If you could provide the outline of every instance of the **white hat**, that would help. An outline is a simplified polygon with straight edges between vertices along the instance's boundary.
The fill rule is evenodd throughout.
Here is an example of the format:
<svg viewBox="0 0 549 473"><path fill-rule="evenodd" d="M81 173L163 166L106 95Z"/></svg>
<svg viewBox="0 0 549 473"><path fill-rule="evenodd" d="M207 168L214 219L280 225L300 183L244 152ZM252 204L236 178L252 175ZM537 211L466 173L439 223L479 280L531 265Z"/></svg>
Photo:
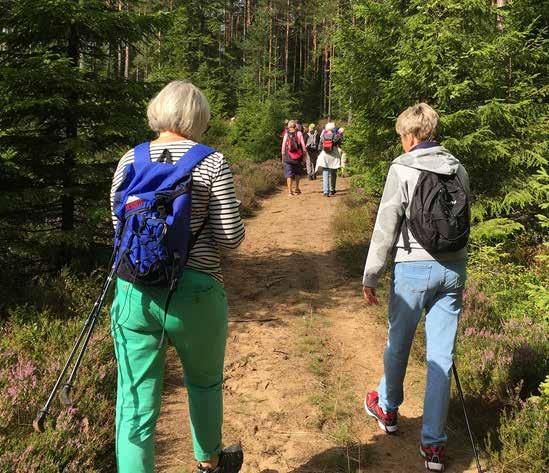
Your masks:
<svg viewBox="0 0 549 473"><path fill-rule="evenodd" d="M325 130L328 131L333 130L335 127L335 123L333 122L328 122L325 126Z"/></svg>

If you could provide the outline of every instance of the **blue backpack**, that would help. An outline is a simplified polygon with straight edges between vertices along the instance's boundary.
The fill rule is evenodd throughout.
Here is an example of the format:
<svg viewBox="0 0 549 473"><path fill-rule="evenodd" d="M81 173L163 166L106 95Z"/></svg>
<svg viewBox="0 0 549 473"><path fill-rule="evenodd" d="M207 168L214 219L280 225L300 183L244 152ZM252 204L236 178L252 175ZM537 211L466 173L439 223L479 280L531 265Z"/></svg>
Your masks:
<svg viewBox="0 0 549 473"><path fill-rule="evenodd" d="M127 170L125 179L118 190L121 194L120 204L113 210L118 220L115 237L114 264L117 276L124 280L150 286L161 286L171 288L167 304L187 261L191 249L206 224L207 219L195 235L191 235L191 205L192 169L215 150L204 145L196 144L181 157L176 163L172 165L171 156L165 161L152 162L150 158L149 142L137 146L134 150L134 162Z"/></svg>

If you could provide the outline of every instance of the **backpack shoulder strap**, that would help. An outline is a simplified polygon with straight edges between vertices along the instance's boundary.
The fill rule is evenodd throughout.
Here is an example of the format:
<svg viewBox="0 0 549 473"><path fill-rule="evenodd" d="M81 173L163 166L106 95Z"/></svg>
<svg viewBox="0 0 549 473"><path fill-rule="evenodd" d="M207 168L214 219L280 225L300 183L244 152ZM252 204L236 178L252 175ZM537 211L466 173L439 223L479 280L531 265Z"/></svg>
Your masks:
<svg viewBox="0 0 549 473"><path fill-rule="evenodd" d="M401 227L401 232L403 240L404 248L407 252L407 253L411 253L411 247L409 237L409 232L406 218L407 219L406 215L403 216Z"/></svg>
<svg viewBox="0 0 549 473"><path fill-rule="evenodd" d="M150 142L146 142L139 145L134 148L134 163L136 168L139 169L143 167L151 162L150 153Z"/></svg>
<svg viewBox="0 0 549 473"><path fill-rule="evenodd" d="M176 166L184 169L187 174L191 172L193 168L197 165L204 159L215 152L215 149L202 144L196 144L191 148L177 161Z"/></svg>

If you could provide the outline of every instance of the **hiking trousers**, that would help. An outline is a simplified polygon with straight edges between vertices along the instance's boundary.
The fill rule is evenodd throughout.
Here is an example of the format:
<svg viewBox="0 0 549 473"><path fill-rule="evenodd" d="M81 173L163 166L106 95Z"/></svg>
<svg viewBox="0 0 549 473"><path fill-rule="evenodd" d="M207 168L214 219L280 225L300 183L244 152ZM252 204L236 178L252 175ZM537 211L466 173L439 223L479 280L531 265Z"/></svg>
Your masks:
<svg viewBox="0 0 549 473"><path fill-rule="evenodd" d="M318 151L314 150L309 150L308 148L308 151L306 159L306 168L308 176L312 177L316 176L316 163L318 156Z"/></svg>
<svg viewBox="0 0 549 473"><path fill-rule="evenodd" d="M181 277L169 306L167 317L164 324L164 306L168 289L137 285L118 279L111 314L111 327L118 366L116 413L116 452L118 473L153 473L155 464L154 437L156 422L159 416L163 383L166 348L167 342L159 349L163 325L166 336L173 344L184 367L184 380L188 393L191 429L194 452L198 461L209 460L220 452L223 414L222 397L223 368L227 331L227 300L223 286L208 274L186 269Z"/></svg>
<svg viewBox="0 0 549 473"><path fill-rule="evenodd" d="M462 308L462 297L466 274L466 260L442 262L426 260L427 261L399 262L395 264L392 280L388 312L389 322L388 339L384 353L384 374L378 387L379 404L385 412L395 411L402 404L404 397L403 384L410 351L415 332L423 311L425 310L425 322L427 373L421 440L422 445L439 445L447 443L447 435L445 431L447 413L450 395L450 386L455 343L459 319Z"/></svg>
<svg viewBox="0 0 549 473"><path fill-rule="evenodd" d="M323 192L325 195L331 192L336 190L337 173L338 169L323 168L323 174L322 172L323 180Z"/></svg>

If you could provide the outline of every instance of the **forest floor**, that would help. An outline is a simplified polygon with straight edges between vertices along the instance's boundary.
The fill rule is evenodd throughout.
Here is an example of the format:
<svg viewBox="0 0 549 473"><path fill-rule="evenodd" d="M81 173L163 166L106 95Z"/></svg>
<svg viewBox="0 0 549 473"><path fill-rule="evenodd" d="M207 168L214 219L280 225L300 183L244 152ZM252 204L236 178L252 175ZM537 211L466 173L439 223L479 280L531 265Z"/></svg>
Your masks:
<svg viewBox="0 0 549 473"><path fill-rule="evenodd" d="M224 393L225 408L224 441L226 445L241 441L245 452L244 473L329 473L344 472L413 473L426 471L418 452L424 385L424 367L411 359L405 382L406 399L400 411L399 433L389 436L379 430L376 422L364 413L363 400L366 390L375 388L382 373L382 354L386 338L385 307L367 307L362 299L360 279L350 278L336 257L334 236L330 224L348 187L346 179L338 180L339 192L332 198L323 198L320 180L303 182L303 195L290 197L283 190L263 201L261 210L246 222L247 236L241 248L223 260L230 310L229 336L227 350ZM163 473L190 473L193 460L187 410L187 394L181 382L182 371L174 351L170 348L162 409L157 432L157 471ZM449 424L450 443L447 471L459 473L473 472L471 450L457 421Z"/></svg>

